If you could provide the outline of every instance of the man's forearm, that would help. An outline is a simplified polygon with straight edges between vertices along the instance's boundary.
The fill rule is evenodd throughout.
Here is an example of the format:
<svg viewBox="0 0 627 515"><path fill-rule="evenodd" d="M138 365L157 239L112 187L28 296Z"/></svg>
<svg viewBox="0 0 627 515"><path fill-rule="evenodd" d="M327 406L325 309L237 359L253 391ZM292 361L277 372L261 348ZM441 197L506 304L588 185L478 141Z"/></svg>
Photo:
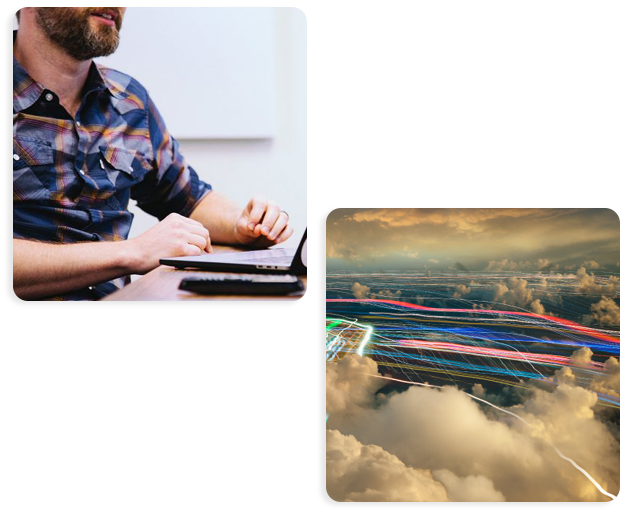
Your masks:
<svg viewBox="0 0 627 515"><path fill-rule="evenodd" d="M45 297L91 286L131 273L133 268L132 257L125 242L102 242L67 244L52 244L26 240L13 239L13 284L16 295L23 299L31 299Z"/></svg>
<svg viewBox="0 0 627 515"><path fill-rule="evenodd" d="M202 199L191 214L191 218L203 224L209 231L212 243L225 244L233 244L237 243L235 235L235 222L241 210L237 205L216 191L211 191Z"/></svg>

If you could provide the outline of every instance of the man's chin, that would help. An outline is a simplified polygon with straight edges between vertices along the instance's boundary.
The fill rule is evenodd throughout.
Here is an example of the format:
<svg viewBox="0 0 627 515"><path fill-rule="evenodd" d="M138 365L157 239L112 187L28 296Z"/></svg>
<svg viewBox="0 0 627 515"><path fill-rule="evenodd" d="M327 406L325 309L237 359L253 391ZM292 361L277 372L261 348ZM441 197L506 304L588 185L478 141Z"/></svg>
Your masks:
<svg viewBox="0 0 627 515"><path fill-rule="evenodd" d="M109 56L115 52L115 50L111 52L106 52L102 51L98 52L82 53L76 53L67 51L68 55L73 59L77 61L89 61L96 58L101 57L105 57Z"/></svg>
<svg viewBox="0 0 627 515"><path fill-rule="evenodd" d="M78 51L74 51L74 49L69 48L65 48L66 53L73 58L78 61L85 61L93 59L100 57L105 57L110 55L114 53L117 48L117 44L110 46L104 47L104 46L86 51L85 47Z"/></svg>

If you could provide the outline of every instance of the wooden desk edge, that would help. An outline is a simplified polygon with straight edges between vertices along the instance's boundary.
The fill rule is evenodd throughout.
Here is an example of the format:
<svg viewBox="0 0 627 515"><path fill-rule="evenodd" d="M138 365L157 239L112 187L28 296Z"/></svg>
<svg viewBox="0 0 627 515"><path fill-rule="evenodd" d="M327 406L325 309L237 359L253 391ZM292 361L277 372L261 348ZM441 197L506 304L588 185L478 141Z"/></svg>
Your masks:
<svg viewBox="0 0 627 515"><path fill-rule="evenodd" d="M305 289L297 294L276 296L258 295L201 295L177 289L181 281L185 277L214 274L218 276L222 273L188 269L181 270L165 265L161 265L142 277L101 300L106 301L149 301L158 300L162 301L195 300L271 300L275 301L288 300L297 300L303 297L306 292L307 280L306 276L299 277L303 282ZM217 253L243 250L232 247L215 246Z"/></svg>

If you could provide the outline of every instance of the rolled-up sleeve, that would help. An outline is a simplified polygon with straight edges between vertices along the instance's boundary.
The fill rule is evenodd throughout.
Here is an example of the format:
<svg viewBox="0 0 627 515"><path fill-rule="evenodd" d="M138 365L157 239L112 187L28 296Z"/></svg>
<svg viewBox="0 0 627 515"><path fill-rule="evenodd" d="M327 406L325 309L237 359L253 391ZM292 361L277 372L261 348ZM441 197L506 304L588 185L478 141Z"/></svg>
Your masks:
<svg viewBox="0 0 627 515"><path fill-rule="evenodd" d="M188 166L179 149L179 143L170 135L161 116L152 100L148 98L148 113L150 137L153 150L153 158L152 169L139 184L134 187L131 192L131 197L136 200L139 207L148 213L161 219L174 212L188 217L203 197L211 191L211 186L200 179L192 167Z"/></svg>

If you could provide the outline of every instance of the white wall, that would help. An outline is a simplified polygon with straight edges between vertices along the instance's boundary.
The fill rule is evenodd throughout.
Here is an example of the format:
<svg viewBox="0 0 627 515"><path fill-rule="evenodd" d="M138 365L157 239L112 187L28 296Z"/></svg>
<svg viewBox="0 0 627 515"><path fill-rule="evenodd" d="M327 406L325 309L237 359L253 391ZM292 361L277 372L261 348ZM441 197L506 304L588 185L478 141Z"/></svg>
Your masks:
<svg viewBox="0 0 627 515"><path fill-rule="evenodd" d="M284 245L296 246L306 225L306 16L298 9L279 9L277 15L277 110L276 138L264 140L180 140L182 151L190 164L199 174L202 179L243 206L255 193L261 193L278 202L282 209L288 211L296 234ZM131 210L135 215L130 237L138 236L158 221L132 205ZM183 46L180 51L194 51Z"/></svg>
<svg viewBox="0 0 627 515"><path fill-rule="evenodd" d="M131 7L125 13L121 40L118 49L110 56L96 59L107 66L130 74L141 83L149 86L150 95L167 121L170 131L181 139L224 138L271 138L275 136L277 107L276 38L278 8L246 8L230 7L222 8L188 7L149 8ZM202 102L194 102L194 109L181 109L181 98L197 98L200 91Z"/></svg>

